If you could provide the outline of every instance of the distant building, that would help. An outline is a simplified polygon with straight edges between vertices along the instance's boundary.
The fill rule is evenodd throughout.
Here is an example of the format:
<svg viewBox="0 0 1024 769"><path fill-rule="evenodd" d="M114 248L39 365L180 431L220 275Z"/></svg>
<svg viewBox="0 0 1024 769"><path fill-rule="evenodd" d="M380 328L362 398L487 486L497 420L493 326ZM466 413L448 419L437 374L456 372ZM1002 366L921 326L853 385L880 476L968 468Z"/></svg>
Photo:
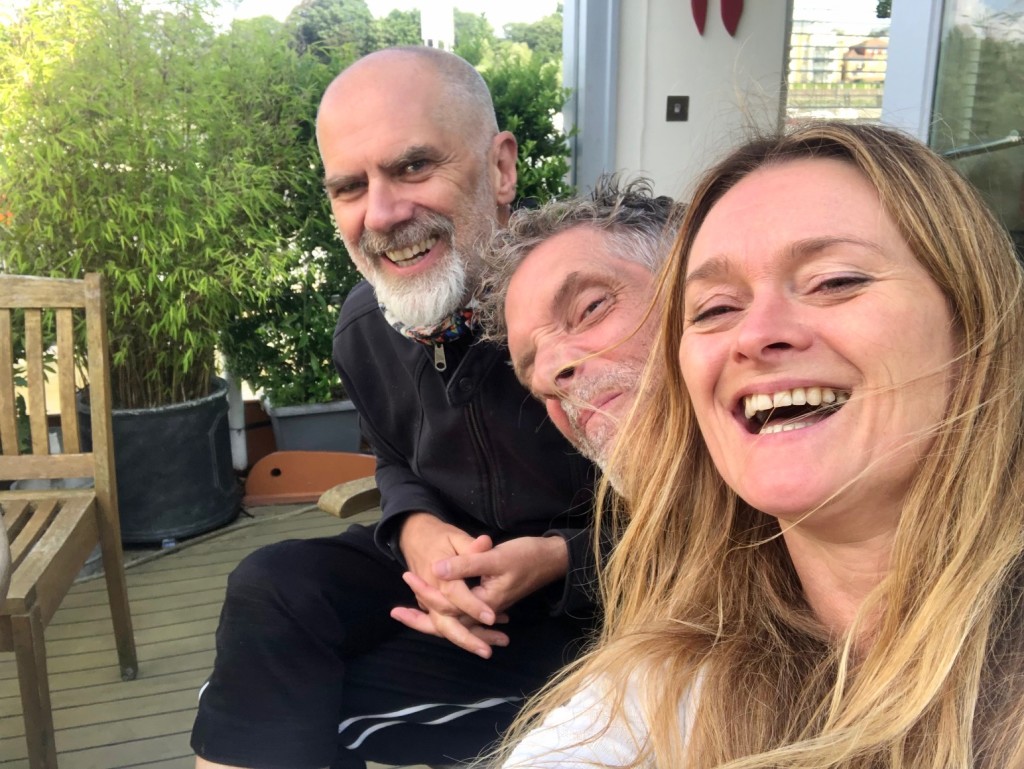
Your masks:
<svg viewBox="0 0 1024 769"><path fill-rule="evenodd" d="M794 19L789 44L789 83L812 83L883 82L888 52L888 38L883 35L864 37L868 30L854 31L835 30L830 24L816 20L810 21Z"/></svg>
<svg viewBox="0 0 1024 769"><path fill-rule="evenodd" d="M842 82L868 82L879 83L884 82L888 55L888 37L872 37L861 41L849 47L843 56L841 76Z"/></svg>

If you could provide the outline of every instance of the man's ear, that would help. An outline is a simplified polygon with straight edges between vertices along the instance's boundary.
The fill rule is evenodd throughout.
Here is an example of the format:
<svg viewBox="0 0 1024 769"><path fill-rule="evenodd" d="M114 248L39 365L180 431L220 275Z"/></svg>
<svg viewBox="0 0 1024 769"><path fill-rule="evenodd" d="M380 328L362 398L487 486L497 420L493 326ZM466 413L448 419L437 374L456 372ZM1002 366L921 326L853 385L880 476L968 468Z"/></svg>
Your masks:
<svg viewBox="0 0 1024 769"><path fill-rule="evenodd" d="M506 205L512 202L516 195L517 175L516 167L518 146L514 135L508 131L504 131L497 134L492 141L490 172L492 176L492 183L496 196L496 202L500 205Z"/></svg>

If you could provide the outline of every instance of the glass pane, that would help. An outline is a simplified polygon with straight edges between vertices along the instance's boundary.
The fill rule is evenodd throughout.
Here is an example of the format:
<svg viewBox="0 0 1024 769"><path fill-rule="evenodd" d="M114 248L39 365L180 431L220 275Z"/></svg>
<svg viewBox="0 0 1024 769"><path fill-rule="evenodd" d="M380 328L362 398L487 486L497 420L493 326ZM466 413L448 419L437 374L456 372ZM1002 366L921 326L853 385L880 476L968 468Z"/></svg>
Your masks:
<svg viewBox="0 0 1024 769"><path fill-rule="evenodd" d="M878 0L793 0L792 27L789 45L786 116L789 123L811 118L837 118L853 121L877 122L880 117L888 50L889 19L877 17Z"/></svg>
<svg viewBox="0 0 1024 769"><path fill-rule="evenodd" d="M1014 237L1020 253L1024 254L1024 144L1020 141L1024 130L1024 0L946 0L937 79L931 143L936 150L947 154L955 165L975 184Z"/></svg>

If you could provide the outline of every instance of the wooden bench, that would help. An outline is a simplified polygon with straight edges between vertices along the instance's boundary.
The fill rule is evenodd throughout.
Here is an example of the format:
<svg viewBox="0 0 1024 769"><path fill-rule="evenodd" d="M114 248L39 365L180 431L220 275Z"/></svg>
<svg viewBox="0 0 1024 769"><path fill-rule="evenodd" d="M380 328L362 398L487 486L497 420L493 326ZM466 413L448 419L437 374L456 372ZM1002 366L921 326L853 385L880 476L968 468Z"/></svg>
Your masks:
<svg viewBox="0 0 1024 769"><path fill-rule="evenodd" d="M0 602L0 651L15 651L31 769L56 769L57 763L43 632L95 545L100 544L122 680L135 679L138 665L127 596L120 535L111 431L110 374L101 276L92 273L83 280L56 279L0 275L0 480L30 482L14 490L0 491L0 512L11 550L10 587ZM80 365L88 376L92 450L83 450L76 406L76 371ZM92 487L61 488L60 479L92 479ZM63 447L57 453L52 445L55 420ZM33 480L54 488L31 489Z"/></svg>

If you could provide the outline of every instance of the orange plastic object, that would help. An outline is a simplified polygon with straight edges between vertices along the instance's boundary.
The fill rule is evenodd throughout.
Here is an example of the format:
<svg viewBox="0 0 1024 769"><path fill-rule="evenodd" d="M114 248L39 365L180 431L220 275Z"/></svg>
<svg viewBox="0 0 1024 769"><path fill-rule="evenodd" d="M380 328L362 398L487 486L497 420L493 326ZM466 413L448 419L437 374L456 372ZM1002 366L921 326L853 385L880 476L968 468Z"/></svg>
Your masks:
<svg viewBox="0 0 1024 769"><path fill-rule="evenodd" d="M269 454L255 463L246 478L243 505L248 506L310 502L316 501L322 493L340 483L373 475L377 466L373 455L332 451L277 451Z"/></svg>

